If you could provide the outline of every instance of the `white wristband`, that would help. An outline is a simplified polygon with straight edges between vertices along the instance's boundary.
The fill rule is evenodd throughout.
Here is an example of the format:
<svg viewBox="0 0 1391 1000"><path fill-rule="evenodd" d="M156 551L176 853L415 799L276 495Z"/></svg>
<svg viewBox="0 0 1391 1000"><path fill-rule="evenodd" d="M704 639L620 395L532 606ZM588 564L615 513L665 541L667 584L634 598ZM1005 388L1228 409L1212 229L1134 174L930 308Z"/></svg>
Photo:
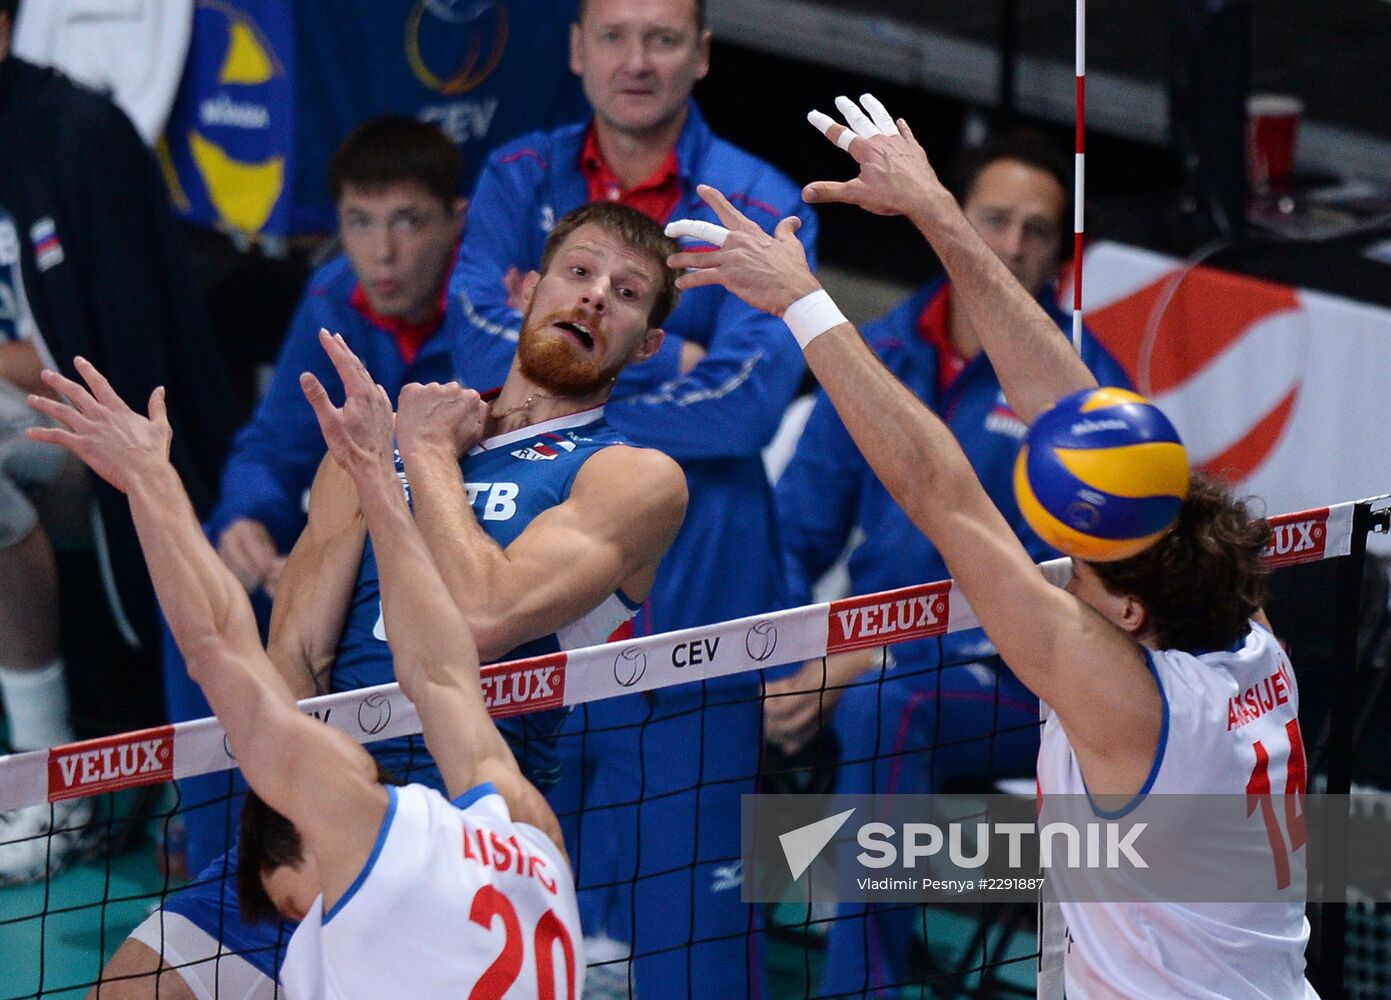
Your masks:
<svg viewBox="0 0 1391 1000"><path fill-rule="evenodd" d="M829 330L848 321L825 290L819 289L797 300L789 306L782 316L803 351L817 337Z"/></svg>

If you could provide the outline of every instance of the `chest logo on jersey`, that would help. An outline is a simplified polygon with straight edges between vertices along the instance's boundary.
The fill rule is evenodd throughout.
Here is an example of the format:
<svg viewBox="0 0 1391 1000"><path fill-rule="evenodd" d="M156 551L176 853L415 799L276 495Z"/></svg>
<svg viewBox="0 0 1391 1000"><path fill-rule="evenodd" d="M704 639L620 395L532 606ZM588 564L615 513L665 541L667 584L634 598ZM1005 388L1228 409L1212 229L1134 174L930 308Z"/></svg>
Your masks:
<svg viewBox="0 0 1391 1000"><path fill-rule="evenodd" d="M946 632L949 618L949 581L896 590L886 597L882 595L866 598L852 598L832 602L829 614L827 652L832 653L876 647L888 643L939 635Z"/></svg>
<svg viewBox="0 0 1391 1000"><path fill-rule="evenodd" d="M49 800L56 801L154 783L173 778L174 732L172 725L137 733L88 741L81 744L55 748L49 752L48 770Z"/></svg>
<svg viewBox="0 0 1391 1000"><path fill-rule="evenodd" d="M572 442L556 436L545 440L538 440L529 445L510 452L513 457L528 461L552 461L565 452L575 451L576 445Z"/></svg>
<svg viewBox="0 0 1391 1000"><path fill-rule="evenodd" d="M984 425L986 430L1013 438L1021 441L1027 436L1028 427L1009 406L1002 392L986 417Z"/></svg>
<svg viewBox="0 0 1391 1000"><path fill-rule="evenodd" d="M466 484L467 499L479 519L485 521L508 521L517 514L516 500L520 492L519 484L508 482L470 482Z"/></svg>

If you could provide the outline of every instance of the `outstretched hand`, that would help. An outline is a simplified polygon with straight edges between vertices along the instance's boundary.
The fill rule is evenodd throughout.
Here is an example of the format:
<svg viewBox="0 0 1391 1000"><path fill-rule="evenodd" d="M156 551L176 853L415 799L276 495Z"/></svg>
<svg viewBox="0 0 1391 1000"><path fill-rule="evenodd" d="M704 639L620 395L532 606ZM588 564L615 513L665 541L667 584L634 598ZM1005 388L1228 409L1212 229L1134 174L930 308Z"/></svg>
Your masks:
<svg viewBox="0 0 1391 1000"><path fill-rule="evenodd" d="M340 335L321 329L318 338L344 385L345 401L341 408L334 406L325 388L312 373L306 372L300 375L300 385L315 414L331 455L344 470L352 474L383 465L392 466L394 457L393 446L394 420L390 401L384 389L375 383L369 372Z"/></svg>
<svg viewBox="0 0 1391 1000"><path fill-rule="evenodd" d="M891 118L882 104L869 93L859 98L863 109L847 97L837 97L836 105L849 125L842 125L816 109L808 113L808 121L825 135L828 140L849 153L860 167L859 176L847 182L819 181L804 186L803 197L809 203L844 203L856 205L875 214L913 216L944 197L950 200L950 195L941 183L905 120Z"/></svg>
<svg viewBox="0 0 1391 1000"><path fill-rule="evenodd" d="M115 488L126 494L144 477L167 467L172 434L165 407L165 392L162 386L153 390L148 403L148 418L137 414L119 397L105 377L86 359L78 356L73 363L87 387L47 368L40 374L44 383L68 402L32 394L27 399L32 408L56 420L62 427L28 428L25 433L30 440L64 446Z"/></svg>
<svg viewBox="0 0 1391 1000"><path fill-rule="evenodd" d="M796 236L801 221L794 216L781 220L771 236L737 210L720 191L708 185L698 185L697 192L721 221L721 225L699 220L679 220L666 225L666 236L692 239L719 247L714 251L683 251L669 257L667 263L672 269L690 269L676 280L679 288L686 289L710 285L723 286L751 306L779 317L794 301L822 287L810 271L803 246Z"/></svg>

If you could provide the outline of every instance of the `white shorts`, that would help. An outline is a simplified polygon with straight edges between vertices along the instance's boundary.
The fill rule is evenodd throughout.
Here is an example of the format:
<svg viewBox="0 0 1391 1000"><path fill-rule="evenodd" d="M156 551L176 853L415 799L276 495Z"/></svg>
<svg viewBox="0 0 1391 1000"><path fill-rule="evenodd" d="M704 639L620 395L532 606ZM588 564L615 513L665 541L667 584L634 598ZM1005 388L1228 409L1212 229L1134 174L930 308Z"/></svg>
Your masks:
<svg viewBox="0 0 1391 1000"><path fill-rule="evenodd" d="M131 932L130 936L155 952L184 979L198 1000L276 1000L275 983L240 956L228 953L208 934L187 918L179 914L156 910Z"/></svg>

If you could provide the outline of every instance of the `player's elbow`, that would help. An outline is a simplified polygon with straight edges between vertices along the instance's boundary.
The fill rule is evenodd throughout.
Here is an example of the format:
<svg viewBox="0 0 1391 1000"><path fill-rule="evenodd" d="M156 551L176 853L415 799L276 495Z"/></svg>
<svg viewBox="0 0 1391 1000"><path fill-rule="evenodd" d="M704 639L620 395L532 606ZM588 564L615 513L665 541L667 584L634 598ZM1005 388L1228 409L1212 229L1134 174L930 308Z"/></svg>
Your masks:
<svg viewBox="0 0 1391 1000"><path fill-rule="evenodd" d="M470 624L479 658L484 664L498 661L523 642L527 641L527 637L518 633L515 627L509 627L509 622L504 616L484 614Z"/></svg>

